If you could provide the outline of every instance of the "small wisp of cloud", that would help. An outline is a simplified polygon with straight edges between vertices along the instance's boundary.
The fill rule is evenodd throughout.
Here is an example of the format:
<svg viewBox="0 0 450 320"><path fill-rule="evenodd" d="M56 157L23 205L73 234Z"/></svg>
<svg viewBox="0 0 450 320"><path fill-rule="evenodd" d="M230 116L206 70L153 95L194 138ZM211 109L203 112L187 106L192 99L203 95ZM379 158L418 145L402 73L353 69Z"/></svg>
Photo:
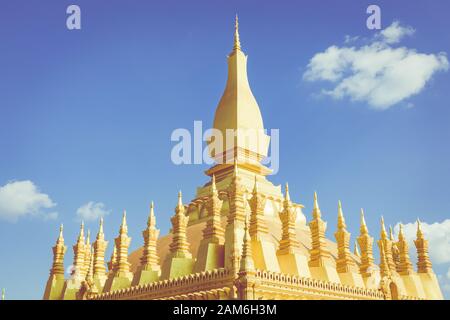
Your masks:
<svg viewBox="0 0 450 320"><path fill-rule="evenodd" d="M88 221L93 221L105 216L109 214L111 212L110 211L106 209L106 207L104 203L100 202L89 201L89 202L83 205L77 209L76 214L79 220Z"/></svg>

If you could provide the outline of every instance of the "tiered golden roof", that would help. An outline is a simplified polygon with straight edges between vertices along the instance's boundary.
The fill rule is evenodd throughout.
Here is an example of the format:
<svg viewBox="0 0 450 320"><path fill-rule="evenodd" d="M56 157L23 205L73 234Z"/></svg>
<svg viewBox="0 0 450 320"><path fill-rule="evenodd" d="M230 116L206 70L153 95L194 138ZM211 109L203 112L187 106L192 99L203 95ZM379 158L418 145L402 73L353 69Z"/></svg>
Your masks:
<svg viewBox="0 0 450 320"><path fill-rule="evenodd" d="M239 138L231 149L215 150L210 144L210 152L217 163L205 172L210 178L206 184L198 188L195 198L184 205L180 190L170 233L160 238L152 202L143 239L143 246L128 255L131 240L124 213L118 236L115 240L107 272L104 259L108 243L103 235L103 218L92 250L90 241L84 239L84 223L74 247L74 272L65 279L63 261L66 249L62 235L62 226L56 244L53 248L54 258L43 299L307 299L442 299L442 294L428 256L428 245L419 222L415 243L418 253L417 271L413 269L408 253L408 245L401 226L397 242L390 227L389 238L382 218L380 238L377 242L380 252L380 265L375 264L373 253L373 239L370 235L362 209L360 231L355 243L354 253L350 252L351 235L348 231L340 200L338 204L336 243L326 238L327 223L323 219L316 192L313 201L312 219L307 223L302 204L292 201L287 183L284 195L279 185L275 185L266 178L271 171L260 163L266 155L270 137L260 133L249 145ZM264 129L263 122L259 108L248 83L246 67L247 58L242 51L236 17L233 48L228 58L228 78L225 90L216 110L213 127L224 133L227 129ZM220 161L230 156L232 161Z"/></svg>

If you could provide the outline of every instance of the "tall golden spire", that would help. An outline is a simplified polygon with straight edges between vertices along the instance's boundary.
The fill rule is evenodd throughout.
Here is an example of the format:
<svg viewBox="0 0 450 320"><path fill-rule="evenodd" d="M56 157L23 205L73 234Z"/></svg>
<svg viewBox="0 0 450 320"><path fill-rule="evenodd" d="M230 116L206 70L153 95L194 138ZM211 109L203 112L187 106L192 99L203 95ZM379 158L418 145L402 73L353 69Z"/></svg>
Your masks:
<svg viewBox="0 0 450 320"><path fill-rule="evenodd" d="M264 133L264 126L262 117L259 106L251 90L247 74L247 56L241 51L241 47L239 33L239 23L236 16L234 35L234 40L232 52L228 55L228 75L226 87L217 107L215 114L213 128L219 130L222 134L221 144L218 145L212 141L209 145L210 156L219 164L227 163L231 163L232 159L238 158L240 163L251 163L255 169L250 169L255 172L266 174L271 171L261 165L262 159L267 156L270 139L270 137ZM226 133L233 129L236 134L231 137Z"/></svg>
<svg viewBox="0 0 450 320"><path fill-rule="evenodd" d="M353 259L351 258L349 246L350 240L350 234L347 229L342 209L341 200L338 203L338 215L337 230L335 236L337 242L338 254L338 258L336 262L336 268L338 273L342 273L349 272L351 268L355 267L356 265Z"/></svg>
<svg viewBox="0 0 450 320"><path fill-rule="evenodd" d="M295 253L300 248L300 244L296 237L296 225L297 213L293 207L290 199L289 190L288 184L286 182L284 199L283 204L283 208L281 212L279 212L279 217L281 221L282 225L282 232L281 239L279 243L279 248L277 252L278 255L289 254Z"/></svg>
<svg viewBox="0 0 450 320"><path fill-rule="evenodd" d="M428 242L424 237L424 235L421 228L421 223L419 219L417 219L417 227L416 240L414 241L417 251L418 260L417 263L417 272L420 273L431 273L432 271L432 264L429 258L428 251Z"/></svg>
<svg viewBox="0 0 450 320"><path fill-rule="evenodd" d="M400 223L399 228L398 241L397 246L399 250L399 259L398 272L402 275L408 275L413 273L413 268L409 257L408 246L406 239L403 233L403 225L401 224Z"/></svg>
<svg viewBox="0 0 450 320"><path fill-rule="evenodd" d="M103 277L106 275L105 260L105 252L109 241L105 241L105 237L103 227L103 217L100 217L99 230L97 234L96 239L93 244L94 255L93 264L93 273L94 277Z"/></svg>
<svg viewBox="0 0 450 320"><path fill-rule="evenodd" d="M373 238L369 234L367 226L365 221L363 208L361 209L360 226L360 234L357 240L361 250L361 257L360 272L363 277L368 277L372 275L372 271L374 266L373 249Z"/></svg>
<svg viewBox="0 0 450 320"><path fill-rule="evenodd" d="M309 225L311 232L311 245L309 265L311 267L320 267L325 265L325 261L331 261L331 255L327 247L325 239L326 224L321 218L321 212L319 206L316 192L314 192L314 205L312 213L313 218L310 222Z"/></svg>
<svg viewBox="0 0 450 320"><path fill-rule="evenodd" d="M61 224L58 237L55 245L52 249L53 253L53 262L52 267L50 270L50 275L64 275L64 256L67 249L68 248L64 245L63 230L63 224Z"/></svg>

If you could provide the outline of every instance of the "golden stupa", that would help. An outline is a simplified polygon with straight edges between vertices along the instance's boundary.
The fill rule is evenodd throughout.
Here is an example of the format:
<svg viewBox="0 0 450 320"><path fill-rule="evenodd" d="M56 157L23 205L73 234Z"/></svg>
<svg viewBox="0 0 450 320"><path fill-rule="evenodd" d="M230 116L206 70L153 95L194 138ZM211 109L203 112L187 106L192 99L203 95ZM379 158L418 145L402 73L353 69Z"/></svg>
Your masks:
<svg viewBox="0 0 450 320"><path fill-rule="evenodd" d="M287 183L283 194L280 186L273 185L266 177L271 171L260 163L268 151L269 137L260 131L250 142L240 136L234 137L234 147L220 152L209 150L217 164L206 171L211 181L197 189L196 197L187 204L183 203L181 191L172 219L172 229L168 235L159 238L152 202L146 228L142 233L144 246L128 255L130 242L125 211L118 235L112 244L114 249L106 271L104 254L109 242L104 238L102 218L96 240L91 244L88 234L85 240L83 224L74 249L73 272L67 280L64 276L64 256L67 248L64 243L62 225L56 244L53 248L54 257L43 299L82 299L95 300L118 299L383 299L444 299L428 255L428 244L423 235L419 220L417 226L417 238L414 242L418 255L416 271L410 260L408 246L401 227L397 240L387 232L382 219L380 237L377 242L381 260L376 266L373 254L373 241L361 211L360 233L356 240L354 254L350 250L350 234L347 230L341 203L338 203L335 243L324 236L328 224L323 220L316 192L310 222L306 221L302 211L304 206L291 200ZM228 58L228 78L225 90L217 108L213 127L224 133L227 129L264 129L263 121L259 107L250 89L246 69L247 56L242 52L236 19L234 46ZM219 161L225 158L233 161Z"/></svg>

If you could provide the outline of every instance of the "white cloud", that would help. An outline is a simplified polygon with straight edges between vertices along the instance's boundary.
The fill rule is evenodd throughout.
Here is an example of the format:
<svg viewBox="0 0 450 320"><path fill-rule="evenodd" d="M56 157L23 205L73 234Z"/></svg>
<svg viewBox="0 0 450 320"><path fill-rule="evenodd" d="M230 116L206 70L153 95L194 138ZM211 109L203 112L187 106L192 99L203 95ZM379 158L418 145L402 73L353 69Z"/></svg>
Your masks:
<svg viewBox="0 0 450 320"><path fill-rule="evenodd" d="M404 37L413 35L415 31L412 27L408 26L401 26L399 22L398 21L394 21L389 27L381 31L379 34L383 42L390 44L398 43Z"/></svg>
<svg viewBox="0 0 450 320"><path fill-rule="evenodd" d="M429 242L429 252L431 260L433 264L441 264L450 263L450 219L447 219L439 223L438 222L430 224L421 221L421 226L425 237ZM415 247L412 241L416 239L417 225L416 223L408 223L403 225L405 237L408 240L411 251L411 255L415 257L416 256ZM398 235L399 224L397 224L394 229ZM446 276L449 276L450 269Z"/></svg>
<svg viewBox="0 0 450 320"><path fill-rule="evenodd" d="M96 220L99 218L109 214L111 212L107 210L106 211L104 203L99 202L95 202L91 201L78 208L76 213L77 215L80 219L89 221L92 220Z"/></svg>
<svg viewBox="0 0 450 320"><path fill-rule="evenodd" d="M56 205L47 194L41 193L36 185L32 181L26 180L24 181L14 181L10 182L5 185L0 187L0 219L12 222L16 222L20 217L31 216L38 216L45 219L54 219L58 216L56 212L46 212L46 210L55 207Z"/></svg>
<svg viewBox="0 0 450 320"><path fill-rule="evenodd" d="M312 57L303 76L304 80L309 82L320 81L326 81L332 83L334 87L330 89L323 89L322 94L338 100L348 98L353 101L365 101L373 108L381 110L386 109L408 98L421 92L435 73L439 71L448 71L449 63L445 53L431 54L420 53L415 49L404 47L395 48L390 45L397 43L405 36L412 35L415 31L410 27L402 27L397 21L376 35L369 43L361 47L331 46L324 51L316 54ZM349 43L351 38L347 37L345 42Z"/></svg>

